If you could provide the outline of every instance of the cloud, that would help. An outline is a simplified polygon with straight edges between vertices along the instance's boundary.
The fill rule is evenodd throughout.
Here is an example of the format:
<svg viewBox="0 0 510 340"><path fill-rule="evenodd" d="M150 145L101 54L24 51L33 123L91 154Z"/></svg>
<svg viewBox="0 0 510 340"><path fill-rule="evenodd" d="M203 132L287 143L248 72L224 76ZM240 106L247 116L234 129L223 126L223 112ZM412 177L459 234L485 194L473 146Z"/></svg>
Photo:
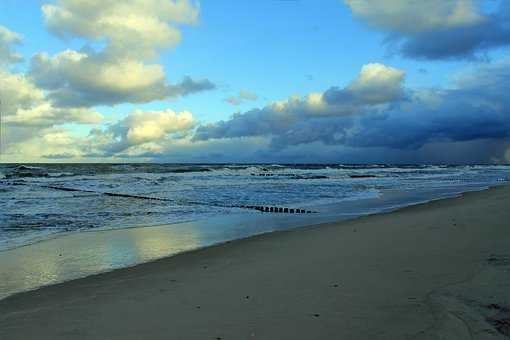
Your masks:
<svg viewBox="0 0 510 340"><path fill-rule="evenodd" d="M155 160L163 162L182 162L184 159L186 162L207 163L250 162L268 160L270 158L259 158L260 151L266 149L268 144L266 138L254 137L236 141L228 140L215 140L194 142L187 138L183 138L168 140L157 152L140 152L141 150L130 154L131 157L149 157L149 160ZM123 154L124 157L128 155Z"/></svg>
<svg viewBox="0 0 510 340"><path fill-rule="evenodd" d="M380 0L344 0L355 16L367 22L371 27L382 30L388 34L386 41L404 56L420 59L430 59L475 58L492 48L510 45L510 7L506 1L501 2L498 9L491 13L483 13L479 1L465 0L452 0L448 1L440 0L418 1Z"/></svg>
<svg viewBox="0 0 510 340"><path fill-rule="evenodd" d="M174 46L180 39L179 25L196 23L199 11L198 5L185 0L168 1L164 0L91 1L61 0L56 3L42 6L43 15L49 31L64 39L81 38L86 40L87 45L79 51L67 50L51 56L46 53L38 53L32 57L29 73L37 85L48 92L48 96L56 106L69 107L88 107L98 105L113 105L121 103L143 103L170 97L183 96L202 91L214 89L215 85L207 79L198 81L186 76L180 83L174 84L167 83L163 66L149 61L157 57L160 50ZM105 46L97 51L90 46Z"/></svg>
<svg viewBox="0 0 510 340"><path fill-rule="evenodd" d="M7 140L16 140L16 143L8 143L5 147L3 156L5 161L14 162L38 161L43 162L50 160L78 158L82 155L81 148L84 142L83 138L77 137L70 130L59 127L37 128L22 126L11 129L7 129Z"/></svg>
<svg viewBox="0 0 510 340"><path fill-rule="evenodd" d="M506 59L493 64L478 65L458 75L447 88L414 89L403 87L404 73L400 70L383 65L363 67L357 77L343 88L291 97L268 105L262 108L235 114L228 120L200 126L191 113L168 110L145 111L135 110L118 122L101 129L96 128L85 138L71 137L57 129L46 129L45 138L41 134L25 137L18 151L37 153L51 160L61 156L70 156L101 160L130 160L220 162L256 162L426 162L458 163L467 162L504 162L510 141L510 99L507 95L510 85L510 60ZM393 89L376 98L371 95L377 86L383 90L389 87ZM328 94L340 91L343 95L327 99ZM51 147L45 149L40 146L47 142Z"/></svg>
<svg viewBox="0 0 510 340"><path fill-rule="evenodd" d="M195 125L195 121L191 113L187 111L177 113L170 109L159 111L147 111L135 110L127 117L118 123L113 129L123 138L132 143L139 144L152 141L156 141L172 133L188 130Z"/></svg>
<svg viewBox="0 0 510 340"><path fill-rule="evenodd" d="M22 38L19 34L11 31L7 28L1 25L0 26L0 66L3 64L8 64L15 63L19 62L23 60L22 56L12 50L13 46L16 45L21 44Z"/></svg>
<svg viewBox="0 0 510 340"><path fill-rule="evenodd" d="M46 154L41 157L52 160L65 160L70 159L76 157L76 155L69 153L65 152L61 154Z"/></svg>
<svg viewBox="0 0 510 340"><path fill-rule="evenodd" d="M363 66L358 76L349 84L345 88L331 87L323 93L311 93L303 97L291 97L285 100L273 103L261 109L255 109L242 113L236 114L229 120L201 126L197 129L194 139L199 140L253 136L266 136L287 134L294 131L294 136L300 134L310 137L311 131L298 132L304 122L324 121L320 117L327 116L337 117L363 113L368 109L379 110L385 106L403 99L404 93L402 86L405 75L403 71L382 64L372 63Z"/></svg>
<svg viewBox="0 0 510 340"><path fill-rule="evenodd" d="M137 59L154 56L157 49L168 48L177 44L180 39L180 33L176 26L183 24L192 24L196 22L199 12L198 5L185 0L168 1L164 0L150 0L142 1L136 0L114 1L93 0L89 1L65 0L59 0L55 5L51 4L42 5L42 11L47 27L54 34L62 38L78 37L90 40L107 41L106 54L125 57L133 57Z"/></svg>
<svg viewBox="0 0 510 340"><path fill-rule="evenodd" d="M84 124L95 124L102 121L103 116L95 110L83 108L66 108L56 107L46 98L45 93L34 84L29 77L22 74L16 74L0 68L0 92L2 104L2 129L3 155L5 160L18 162L39 157L49 151L55 149L55 153L61 153L70 148L77 149L76 145L71 143L65 145L59 144L58 148L55 147L56 138L55 131L60 131L59 125L71 123Z"/></svg>
<svg viewBox="0 0 510 340"><path fill-rule="evenodd" d="M236 114L231 119L197 127L195 141L218 140L239 140L244 138L265 137L273 153L278 153L315 143L326 146L363 150L381 148L386 151L396 150L410 157L412 150L420 150L428 145L442 145L436 151L445 150L450 143L480 143L491 140L505 142L510 138L510 99L507 94L510 89L510 60L503 60L495 64L483 66L461 75L450 88L414 89L403 89L401 85L392 87L387 84L401 84L403 73L381 67L364 67L356 79L343 89L332 88L322 94L311 94L302 98L293 98L258 109ZM377 86L382 89L393 88L380 97L372 97ZM383 73L366 71L371 68L385 70ZM478 157L477 155L465 153L465 157ZM490 150L502 150L491 145ZM486 146L478 150L487 150Z"/></svg>
<svg viewBox="0 0 510 340"><path fill-rule="evenodd" d="M439 29L464 27L478 23L483 20L483 16L479 12L472 0L439 0L417 1L385 0L345 0L345 2L351 9L354 15L365 20L373 27L387 29L397 32L412 34Z"/></svg>
<svg viewBox="0 0 510 340"><path fill-rule="evenodd" d="M48 91L48 97L58 106L68 107L79 106L112 105L125 102L138 103L160 100L168 97L182 96L201 91L212 89L216 86L208 80L196 81L186 76L180 83L173 85L166 83L165 76L162 66L157 64L148 65L136 60L126 59L112 61L104 59L104 55L91 55L71 50L66 50L51 57L45 53L37 53L32 59L29 73L36 85Z"/></svg>
<svg viewBox="0 0 510 340"><path fill-rule="evenodd" d="M90 56L86 54L70 50L67 50L51 57L44 53L39 53L32 57L30 75L38 86L48 91L48 96L57 106L81 106L110 105L125 102L147 102L152 100L165 98L166 92L165 76L161 65L147 65L135 60L125 60L107 61L97 56Z"/></svg>
<svg viewBox="0 0 510 340"><path fill-rule="evenodd" d="M176 138L181 138L187 134L197 123L191 112L188 111L176 112L170 109L145 111L137 109L131 112L128 116L105 129L93 129L89 136L88 143L90 147L87 153L92 153L105 156L109 156L123 152L125 153L135 150L140 152L140 150L156 152L161 150L163 146L170 140Z"/></svg>
<svg viewBox="0 0 510 340"><path fill-rule="evenodd" d="M91 109L71 107L58 107L48 99L46 92L37 85L32 78L22 73L13 73L4 65L21 61L22 57L11 50L12 45L21 43L21 36L0 25L0 95L2 115L3 151L5 156L12 160L19 160L20 155L27 158L44 153L44 144L50 150L56 139L51 138L59 125L71 123L86 124L95 124L101 122L104 117L98 112Z"/></svg>
<svg viewBox="0 0 510 340"><path fill-rule="evenodd" d="M238 95L232 96L230 96L224 99L227 102L233 105L239 105L246 101L254 101L258 99L258 96L254 93L245 90L241 90Z"/></svg>
<svg viewBox="0 0 510 340"><path fill-rule="evenodd" d="M49 127L55 125L67 123L82 123L87 124L100 122L104 116L94 110L79 108L64 108L54 107L46 98L43 91L36 86L31 80L24 75L20 74L14 74L4 70L0 69L0 92L2 95L2 107L4 118L4 123L8 126L17 126L21 125L28 126Z"/></svg>
<svg viewBox="0 0 510 340"><path fill-rule="evenodd" d="M18 109L27 109L33 107L34 105L42 103L44 99L44 93L38 88L25 76L21 74L14 74L0 68L0 90L2 102L3 115L14 115Z"/></svg>
<svg viewBox="0 0 510 340"><path fill-rule="evenodd" d="M216 88L216 85L207 79L195 80L188 76L185 76L182 81L174 85L168 85L167 88L169 96L183 96L203 91L211 90Z"/></svg>
<svg viewBox="0 0 510 340"><path fill-rule="evenodd" d="M340 89L334 87L325 92L324 96L326 101L330 104L341 104L349 101L353 103L366 104L379 104L394 101L404 97L404 92L402 86L405 75L404 71L378 63L371 63L363 66L358 76L344 89Z"/></svg>
<svg viewBox="0 0 510 340"><path fill-rule="evenodd" d="M11 126L15 126L19 125L28 126L41 127L57 125L68 123L95 124L101 122L103 118L103 115L93 110L80 108L55 108L49 103L44 103L28 109L21 109L17 110L16 114L5 118L4 123Z"/></svg>

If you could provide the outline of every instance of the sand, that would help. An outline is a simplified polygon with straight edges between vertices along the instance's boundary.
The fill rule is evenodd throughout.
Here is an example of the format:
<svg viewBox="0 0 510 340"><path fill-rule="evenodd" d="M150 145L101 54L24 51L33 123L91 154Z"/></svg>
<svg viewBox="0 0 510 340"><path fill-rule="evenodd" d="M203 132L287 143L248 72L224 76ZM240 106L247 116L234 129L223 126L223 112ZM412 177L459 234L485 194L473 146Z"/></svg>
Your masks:
<svg viewBox="0 0 510 340"><path fill-rule="evenodd" d="M499 187L488 190L402 209L395 212L364 217L351 221L327 224L257 236L195 251L156 261L18 294L0 301L0 339L269 339L506 339L510 332L510 187Z"/></svg>

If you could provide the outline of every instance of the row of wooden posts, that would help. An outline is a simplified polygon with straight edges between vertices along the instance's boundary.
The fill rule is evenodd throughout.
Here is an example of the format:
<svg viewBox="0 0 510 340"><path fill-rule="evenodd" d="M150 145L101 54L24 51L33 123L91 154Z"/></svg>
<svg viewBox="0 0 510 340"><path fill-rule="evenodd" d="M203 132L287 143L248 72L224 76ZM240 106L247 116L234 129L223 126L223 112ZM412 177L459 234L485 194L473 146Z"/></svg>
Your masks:
<svg viewBox="0 0 510 340"><path fill-rule="evenodd" d="M257 210L262 212L277 213L296 213L300 214L309 213L315 213L312 211L303 209L291 208L276 207L264 206L253 206L239 205L235 205L231 207Z"/></svg>
<svg viewBox="0 0 510 340"><path fill-rule="evenodd" d="M171 199L128 194L105 192L99 192L90 190L73 188L62 187L46 185L41 185L41 187L57 190L63 191L78 192L82 192L100 194L110 196L129 198L151 200L165 201L176 202ZM314 211L307 210L303 209L268 206L240 205L233 205L229 207L256 210L261 212L274 213L306 214L315 213ZM188 204L203 205L203 203L197 202L187 202ZM18 182L17 185L28 185L28 183ZM216 206L225 207L225 206L217 204L212 204Z"/></svg>

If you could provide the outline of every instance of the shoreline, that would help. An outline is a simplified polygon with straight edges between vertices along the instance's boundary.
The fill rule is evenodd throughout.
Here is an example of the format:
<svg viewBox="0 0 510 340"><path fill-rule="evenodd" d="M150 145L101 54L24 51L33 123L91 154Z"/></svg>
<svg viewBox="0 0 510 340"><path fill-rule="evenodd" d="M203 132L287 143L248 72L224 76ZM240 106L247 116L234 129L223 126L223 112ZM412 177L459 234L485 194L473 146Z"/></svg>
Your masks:
<svg viewBox="0 0 510 340"><path fill-rule="evenodd" d="M481 191L463 193L459 197L442 199L336 223L328 223L266 233L185 252L169 257L9 296L0 302L0 332L7 340L15 335L40 334L39 338L64 338L74 329L73 337L86 338L108 335L114 338L140 338L144 334L151 338L165 338L165 332L172 328L177 338L209 338L234 339L251 337L265 339L307 338L326 339L342 335L347 338L403 338L411 334L420 339L434 339L439 334L447 334L449 339L460 338L475 330L489 340L505 334L488 321L502 313L506 315L506 306L510 305L508 268L510 263L507 247L510 234L501 221L510 218L506 208L510 195L510 186L504 185ZM131 320L126 329L121 331L119 321L126 319ZM20 329L20 317L31 326L27 330ZM97 312L109 321L102 323L93 316ZM52 325L53 329L44 331L43 321ZM369 320L364 329L358 320ZM298 333L292 333L290 326L299 328ZM97 331L90 329L91 325L100 326ZM165 310L164 317L156 310ZM63 307L66 315L59 314Z"/></svg>
<svg viewBox="0 0 510 340"><path fill-rule="evenodd" d="M69 236L78 233L94 233L114 231L119 230L164 227L183 224L194 223L206 223L210 219L216 219L228 216L229 215L218 215L204 219L200 218L196 219L183 220L169 223L160 223L149 225L141 225L106 227L101 227L89 229L62 231L28 237L28 241L21 239L22 240L15 239L14 245L10 246L0 247L0 254L19 248L31 246L38 243L50 240ZM510 179L497 184L477 187L466 187L459 191L455 190L450 192L444 192L437 197L431 197L423 198L418 201L412 201L406 202L391 208L381 208L381 210L364 214L354 214L346 219L355 219L363 216L384 213L388 210L392 211L420 204L424 204L438 200L454 198L465 193L489 190L496 187L510 185ZM346 199L336 202L324 204L307 206L310 209L319 209L323 206L330 206L341 205L348 202L368 201L377 199L387 194L381 191L377 197L356 199L354 200ZM337 220L329 220L325 222L312 223L308 225L313 225L332 222L339 222L345 220L340 218ZM262 215L272 214L269 212L260 211ZM256 214L260 212L251 211L250 214ZM52 164L50 163L33 163L36 164ZM388 192L394 191L394 189L390 189ZM237 214L247 216L249 214Z"/></svg>
<svg viewBox="0 0 510 340"><path fill-rule="evenodd" d="M54 239L68 236L77 233L97 233L131 229L137 229L161 227L167 227L181 224L206 222L209 219L192 219L169 223L163 223L151 225L139 225L124 227L110 227L78 230L72 231L55 232L55 233L45 235L35 236L27 242L4 248L0 248L0 255L5 252L20 248L32 246L32 245ZM407 203L401 206L392 207L387 210L383 210L365 214L363 215L353 215L354 217L327 222L315 223L298 227L299 228L317 226L327 223L341 222L367 216L387 213L411 207L417 205L425 204L440 200L456 198L468 193L480 192L503 186L510 186L509 181L505 181L503 184L493 185L466 191L448 193L443 196L435 198L425 199L422 201ZM357 200L345 200L336 202L336 204L352 201L359 201ZM273 214L270 212L259 211L262 215ZM361 200L370 200L380 198L376 197L372 198L358 199ZM260 235L262 234L256 234L241 238L242 239ZM219 218L223 217L222 215L211 217L214 218ZM266 233L277 232L275 231L270 231ZM252 212L251 213L256 214L256 212Z"/></svg>
<svg viewBox="0 0 510 340"><path fill-rule="evenodd" d="M0 280L0 301L10 296L39 289L50 286L126 268L134 267L158 260L172 257L182 254L262 235L305 228L314 228L326 224L353 221L363 217L389 213L412 207L437 201L452 199L471 193L481 192L509 184L505 183L481 188L477 187L464 191L443 192L438 196L434 196L430 193L421 193L413 198L410 194L389 190L376 197L357 200L344 200L335 207L343 211L353 209L356 213L310 215L300 216L289 214L254 214L250 220L246 214L237 214L230 216L218 216L210 219L149 226L87 230L53 234L28 244L0 250L0 269L0 279L14 276L19 276L7 284L14 287L22 281L25 286L5 291L5 287ZM94 269L79 273L81 267L90 267L91 261L75 259L74 268L63 267L57 279L36 278L34 282L27 285L24 276L47 276L44 266L62 266L55 262L68 262L74 260L66 258L67 248L73 252L80 251L82 257L91 256L90 252L84 252L82 248L88 248L90 243L114 243L116 238L128 238L124 243L136 241L141 236L134 236L135 240L131 240L131 233L156 231L155 235L149 235L149 238L161 237L161 231L167 230L162 237L176 239L180 232L186 232L188 228L195 229L199 232L211 227L219 229L216 239L203 241L177 250L166 250L157 255L134 261L123 259L111 261L119 264L98 266ZM59 256L36 266L29 262L29 268L22 273L16 262L28 256L46 256L55 249L61 249ZM222 232L229 232L228 227L237 224L249 231L261 223L273 226L253 232L244 230L240 235L229 237L221 236ZM123 254L141 251L124 246ZM10 259L4 259L13 253L17 254ZM173 228L178 228L176 232L172 233ZM367 208L371 206L367 211L359 207ZM108 240L103 240L103 234ZM334 210L334 206L327 209ZM65 271L71 272L68 276ZM80 238L85 240L77 242ZM142 235L142 239L148 236Z"/></svg>

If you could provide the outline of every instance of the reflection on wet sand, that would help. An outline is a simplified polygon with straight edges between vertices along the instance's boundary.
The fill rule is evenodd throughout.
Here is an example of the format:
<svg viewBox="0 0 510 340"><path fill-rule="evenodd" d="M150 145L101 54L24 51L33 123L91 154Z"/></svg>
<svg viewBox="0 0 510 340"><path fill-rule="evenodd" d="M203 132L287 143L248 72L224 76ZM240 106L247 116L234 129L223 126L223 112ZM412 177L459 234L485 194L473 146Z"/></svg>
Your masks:
<svg viewBox="0 0 510 340"><path fill-rule="evenodd" d="M148 231L143 229L133 229L131 239L133 242L133 248L137 257L135 262L145 262L153 259L162 257L168 254L173 254L196 248L200 246L201 242L200 234L198 229L193 228L193 224L188 224L184 235L177 233L175 229L170 228L165 229L159 228L150 228ZM182 229L182 225L181 227L176 229Z"/></svg>
<svg viewBox="0 0 510 340"><path fill-rule="evenodd" d="M200 230L192 223L187 223L178 225L93 232L86 232L71 234L65 236L10 250L0 253L0 298L16 292L33 289L39 287L114 269L129 266L200 247L204 241L200 235Z"/></svg>

